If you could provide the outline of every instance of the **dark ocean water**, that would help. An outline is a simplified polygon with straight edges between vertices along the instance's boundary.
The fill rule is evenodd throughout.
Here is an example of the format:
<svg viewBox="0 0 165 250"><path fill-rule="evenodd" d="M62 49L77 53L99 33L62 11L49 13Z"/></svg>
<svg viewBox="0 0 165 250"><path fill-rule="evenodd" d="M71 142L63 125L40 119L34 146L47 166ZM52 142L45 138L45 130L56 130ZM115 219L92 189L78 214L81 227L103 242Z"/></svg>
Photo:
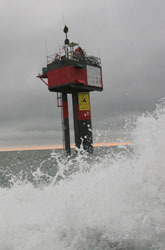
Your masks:
<svg viewBox="0 0 165 250"><path fill-rule="evenodd" d="M63 150L31 150L27 151L18 151L0 152L0 187L9 187L13 185L18 180L30 182L36 185L36 174L38 170L41 173L38 175L37 182L49 183L59 170L60 164L69 164L69 172L79 170L79 167L74 167L76 160L76 154L73 149L71 157L66 157ZM86 161L90 162L90 164L101 156L101 157L109 155L113 158L116 153L125 154L129 154L131 151L131 147L127 146L122 148L116 146L114 147L103 147L95 148L93 156L89 156L85 157Z"/></svg>
<svg viewBox="0 0 165 250"><path fill-rule="evenodd" d="M162 104L154 113L141 116L137 120L135 129L131 133L131 147L96 148L93 158L81 152L69 158L65 157L61 151L28 151L0 153L0 250L115 250L165 250L165 244L165 128L165 109Z"/></svg>
<svg viewBox="0 0 165 250"><path fill-rule="evenodd" d="M54 175L57 171L57 167L51 156L52 151L50 150L37 150L33 151L29 150L30 151L24 151L4 152L0 152L0 186L3 187L9 187L12 183L12 181L20 179L25 180L32 182L33 182L33 173L39 169L41 168L42 171L49 174L50 175Z"/></svg>

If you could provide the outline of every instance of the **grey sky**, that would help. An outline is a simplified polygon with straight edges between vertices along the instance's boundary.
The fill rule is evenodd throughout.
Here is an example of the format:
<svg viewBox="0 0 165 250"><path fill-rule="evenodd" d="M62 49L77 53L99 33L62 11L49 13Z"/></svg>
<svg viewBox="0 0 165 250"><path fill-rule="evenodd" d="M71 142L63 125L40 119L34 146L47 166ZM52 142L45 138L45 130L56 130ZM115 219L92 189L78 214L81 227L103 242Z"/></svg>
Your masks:
<svg viewBox="0 0 165 250"><path fill-rule="evenodd" d="M121 120L138 113L153 110L159 99L165 96L165 85L164 81L165 75L165 4L165 0L85 0L81 1L69 0L17 0L13 1L0 0L0 22L1 38L0 45L1 57L0 64L1 80L0 91L1 95L0 102L0 146L29 145L61 143L61 134L60 111L56 106L56 94L49 93L47 88L36 76L46 64L45 44L47 40L48 54L53 54L64 40L63 27L63 18L69 29L69 39L78 42L91 55L100 55L102 60L104 91L100 93L91 93L92 117L94 130L99 129L105 130L119 123L119 129L121 133ZM117 138L120 133L112 129L115 136L110 135L109 140Z"/></svg>

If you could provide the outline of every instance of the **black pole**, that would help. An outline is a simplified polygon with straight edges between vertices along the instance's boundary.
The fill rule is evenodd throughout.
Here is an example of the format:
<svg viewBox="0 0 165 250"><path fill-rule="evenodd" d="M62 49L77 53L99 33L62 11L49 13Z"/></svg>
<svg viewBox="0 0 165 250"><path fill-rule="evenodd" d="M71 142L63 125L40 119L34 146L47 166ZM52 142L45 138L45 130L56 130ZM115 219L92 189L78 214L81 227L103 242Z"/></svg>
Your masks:
<svg viewBox="0 0 165 250"><path fill-rule="evenodd" d="M69 123L69 119L68 104L67 93L62 92L62 103L63 119L63 129L64 141L64 145L65 151L68 155L69 154L71 153L70 144L70 138Z"/></svg>
<svg viewBox="0 0 165 250"><path fill-rule="evenodd" d="M92 129L91 118L90 105L90 101L89 92L76 92L72 94L73 109L74 127L75 141L75 145L78 149L82 145L84 150L91 154L93 153L93 144Z"/></svg>

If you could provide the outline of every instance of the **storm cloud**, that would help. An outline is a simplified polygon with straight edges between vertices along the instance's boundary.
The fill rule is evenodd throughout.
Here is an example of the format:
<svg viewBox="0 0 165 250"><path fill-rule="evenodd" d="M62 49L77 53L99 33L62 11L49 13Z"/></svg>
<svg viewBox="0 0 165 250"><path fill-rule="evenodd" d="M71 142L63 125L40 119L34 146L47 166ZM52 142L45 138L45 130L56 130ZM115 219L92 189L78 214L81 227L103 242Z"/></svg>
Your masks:
<svg viewBox="0 0 165 250"><path fill-rule="evenodd" d="M46 64L46 43L48 54L53 54L63 42L64 38L63 29L65 23L69 28L69 39L78 43L91 55L100 56L102 61L104 91L100 93L91 92L92 118L94 131L99 130L104 131L119 123L118 130L111 129L112 134L108 133L109 138L116 139L122 135L122 128L125 118L148 111L153 111L157 102L165 96L165 85L164 81L165 75L165 17L164 13L165 5L164 0L90 0L78 1L72 0L68 1L64 0L32 0L17 0L13 1L1 0L0 17L0 24L1 36L0 45L1 57L0 62L1 82L0 89L1 93L0 104L0 146L29 145L61 143L62 139L60 117L60 111L56 106L56 94L48 92L47 88L36 76Z"/></svg>

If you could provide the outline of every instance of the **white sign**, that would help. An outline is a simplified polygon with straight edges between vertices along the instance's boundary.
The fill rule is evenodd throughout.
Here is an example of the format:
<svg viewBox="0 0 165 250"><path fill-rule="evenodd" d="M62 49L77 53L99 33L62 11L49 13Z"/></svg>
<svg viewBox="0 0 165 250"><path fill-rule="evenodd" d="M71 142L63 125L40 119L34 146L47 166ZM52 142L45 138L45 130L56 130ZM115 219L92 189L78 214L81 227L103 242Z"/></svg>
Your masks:
<svg viewBox="0 0 165 250"><path fill-rule="evenodd" d="M100 68L92 66L87 65L87 77L88 85L98 87L102 87L101 82L101 75Z"/></svg>

